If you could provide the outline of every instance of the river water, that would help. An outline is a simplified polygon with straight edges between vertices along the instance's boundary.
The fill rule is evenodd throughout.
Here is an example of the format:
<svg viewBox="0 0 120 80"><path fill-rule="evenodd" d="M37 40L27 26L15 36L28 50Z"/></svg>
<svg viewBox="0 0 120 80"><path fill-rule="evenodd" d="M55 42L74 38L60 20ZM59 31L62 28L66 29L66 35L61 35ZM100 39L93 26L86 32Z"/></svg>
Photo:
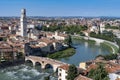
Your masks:
<svg viewBox="0 0 120 80"><path fill-rule="evenodd" d="M44 77L50 75L50 79L53 80L57 80L57 78L53 77L52 78L53 74L51 69L45 70L41 70L39 66L38 66L34 68L31 66L27 64L22 64L22 65L11 67L10 67L3 69L0 70L0 80L44 80ZM76 47L76 54L73 55L73 56L65 58L59 59L61 61L71 64L76 64L74 65L78 66L80 62L87 61L95 58L97 55L102 54L108 54L110 53L108 49L102 47L97 44L90 44L87 42L82 42L78 40L74 40L73 42L73 46Z"/></svg>
<svg viewBox="0 0 120 80"><path fill-rule="evenodd" d="M51 70L50 72L51 69L44 71L40 69L34 68L25 64L23 64L23 65L11 67L1 70L0 71L0 80L44 80L44 77L47 76L52 75L51 71L52 72ZM50 76L51 80L57 80L57 78Z"/></svg>
<svg viewBox="0 0 120 80"><path fill-rule="evenodd" d="M61 61L71 64L75 64L77 67L81 61L82 62L88 61L94 59L95 59L96 56L101 54L105 55L103 54L109 54L110 52L110 50L109 49L102 46L99 45L101 44L95 43L96 44L81 41L79 40L75 40L73 41L73 45L76 49L76 52L73 56L65 58L59 59Z"/></svg>

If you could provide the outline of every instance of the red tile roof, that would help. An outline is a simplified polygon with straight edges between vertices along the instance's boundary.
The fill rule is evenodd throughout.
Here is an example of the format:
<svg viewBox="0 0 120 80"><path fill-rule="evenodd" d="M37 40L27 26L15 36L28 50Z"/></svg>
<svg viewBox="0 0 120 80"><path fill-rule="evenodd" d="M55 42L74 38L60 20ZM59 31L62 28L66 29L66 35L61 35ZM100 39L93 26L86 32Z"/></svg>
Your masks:
<svg viewBox="0 0 120 80"><path fill-rule="evenodd" d="M59 66L59 68L66 70L67 70L69 69L69 65L66 64L66 65Z"/></svg>
<svg viewBox="0 0 120 80"><path fill-rule="evenodd" d="M93 80L85 76L80 75L78 76L73 80Z"/></svg>

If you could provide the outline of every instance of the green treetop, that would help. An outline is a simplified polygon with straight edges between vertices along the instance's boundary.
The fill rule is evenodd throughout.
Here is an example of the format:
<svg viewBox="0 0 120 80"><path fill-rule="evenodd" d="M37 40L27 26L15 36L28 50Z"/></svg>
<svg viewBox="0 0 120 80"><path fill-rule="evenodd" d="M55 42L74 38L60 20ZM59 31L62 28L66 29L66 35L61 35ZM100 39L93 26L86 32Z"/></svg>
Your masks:
<svg viewBox="0 0 120 80"><path fill-rule="evenodd" d="M77 76L78 75L76 66L74 65L70 65L69 68L67 78L67 80L74 80Z"/></svg>

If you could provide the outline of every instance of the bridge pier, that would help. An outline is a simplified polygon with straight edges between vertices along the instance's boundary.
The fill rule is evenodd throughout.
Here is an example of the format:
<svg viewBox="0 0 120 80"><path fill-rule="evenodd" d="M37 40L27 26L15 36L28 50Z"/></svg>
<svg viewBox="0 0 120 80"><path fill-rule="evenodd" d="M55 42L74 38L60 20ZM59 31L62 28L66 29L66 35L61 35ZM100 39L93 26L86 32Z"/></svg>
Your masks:
<svg viewBox="0 0 120 80"><path fill-rule="evenodd" d="M54 73L55 71L56 73L56 71L58 67L57 65L52 65ZM41 69L45 69L46 65L47 64L41 64Z"/></svg>
<svg viewBox="0 0 120 80"><path fill-rule="evenodd" d="M33 67L35 67L35 63L37 62L32 61L33 65Z"/></svg>
<svg viewBox="0 0 120 80"><path fill-rule="evenodd" d="M53 67L53 71L56 72L58 67L59 66L54 65Z"/></svg>
<svg viewBox="0 0 120 80"><path fill-rule="evenodd" d="M45 65L43 64L41 64L41 69L45 69Z"/></svg>

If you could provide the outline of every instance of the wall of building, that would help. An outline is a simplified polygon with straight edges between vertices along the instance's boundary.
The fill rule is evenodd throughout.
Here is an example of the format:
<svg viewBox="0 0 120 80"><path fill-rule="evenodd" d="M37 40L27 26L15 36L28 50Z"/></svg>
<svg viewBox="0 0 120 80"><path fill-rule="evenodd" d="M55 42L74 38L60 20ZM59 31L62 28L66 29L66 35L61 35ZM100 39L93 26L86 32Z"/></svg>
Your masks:
<svg viewBox="0 0 120 80"><path fill-rule="evenodd" d="M66 79L67 73L67 71L63 69L59 68L58 69L58 80L68 80Z"/></svg>

